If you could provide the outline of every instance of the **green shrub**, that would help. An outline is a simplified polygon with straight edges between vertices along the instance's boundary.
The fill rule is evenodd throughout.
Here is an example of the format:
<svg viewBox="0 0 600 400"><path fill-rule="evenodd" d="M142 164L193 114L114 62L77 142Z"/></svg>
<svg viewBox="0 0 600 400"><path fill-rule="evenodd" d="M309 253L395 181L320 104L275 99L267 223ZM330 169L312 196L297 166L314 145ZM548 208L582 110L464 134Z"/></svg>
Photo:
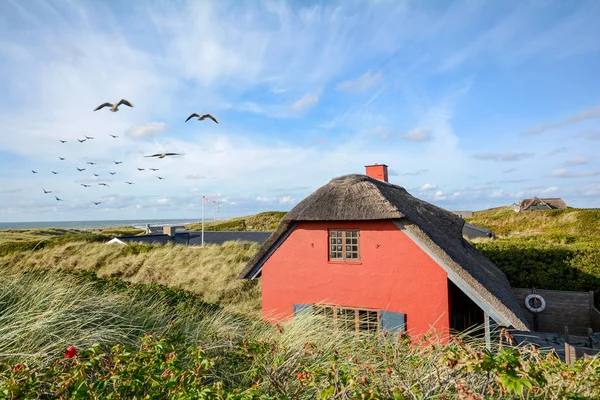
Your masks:
<svg viewBox="0 0 600 400"><path fill-rule="evenodd" d="M597 290L600 286L600 237L586 237L571 235L541 235L539 236L513 237L475 242L474 246L503 270L513 287L537 288L541 289L581 291Z"/></svg>
<svg viewBox="0 0 600 400"><path fill-rule="evenodd" d="M571 365L564 364L551 354L542 354L533 348L496 347L492 352L477 343L465 343L461 338L442 345L428 338L416 345L404 337L388 338L395 340L381 342L365 336L362 341L344 340L338 346L330 346L331 341L312 335L302 341L296 329L287 324L293 334L271 332L269 336L248 332L226 347L211 350L201 345L191 345L167 334L163 338L144 334L135 350L119 345L110 347L97 345L82 349L72 358L57 352L55 362L43 367L0 361L0 394L7 398L41 398L107 399L136 398L177 399L189 398L218 399L327 399L331 398L370 399L457 398L461 399L508 398L541 399L552 398L591 399L600 397L600 359L580 360Z"/></svg>

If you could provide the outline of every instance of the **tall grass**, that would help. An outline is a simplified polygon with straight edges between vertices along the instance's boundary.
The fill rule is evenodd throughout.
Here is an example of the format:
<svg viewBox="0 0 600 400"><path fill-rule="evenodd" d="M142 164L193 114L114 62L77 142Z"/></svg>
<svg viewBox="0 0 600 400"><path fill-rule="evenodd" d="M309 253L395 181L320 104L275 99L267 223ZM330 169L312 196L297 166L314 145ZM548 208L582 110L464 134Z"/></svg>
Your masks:
<svg viewBox="0 0 600 400"><path fill-rule="evenodd" d="M247 262L257 251L259 245L251 243L228 242L220 246L214 245L197 248L176 245L160 246L130 244L125 246L94 243L75 242L28 252L13 253L0 257L0 270L9 271L41 271L52 270L75 271L88 271L96 273L99 277L116 278L135 283L149 283L153 282L192 291L198 294L206 302L219 304L231 311L248 315L258 315L260 308L260 281L236 280L237 276Z"/></svg>
<svg viewBox="0 0 600 400"><path fill-rule="evenodd" d="M161 299L150 296L143 299L102 292L88 282L83 282L65 276L49 273L43 274L16 274L0 275L0 358L9 359L34 359L41 362L46 362L68 346L86 347L96 343L117 343L132 344L146 331L163 332L173 318L168 308Z"/></svg>

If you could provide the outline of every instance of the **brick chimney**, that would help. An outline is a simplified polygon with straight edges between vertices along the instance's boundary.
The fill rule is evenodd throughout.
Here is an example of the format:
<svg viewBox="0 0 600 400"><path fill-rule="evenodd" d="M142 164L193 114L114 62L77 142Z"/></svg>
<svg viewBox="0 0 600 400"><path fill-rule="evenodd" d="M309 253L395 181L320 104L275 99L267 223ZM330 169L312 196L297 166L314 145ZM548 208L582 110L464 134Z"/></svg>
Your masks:
<svg viewBox="0 0 600 400"><path fill-rule="evenodd" d="M384 164L379 164L375 164L366 166L366 175L375 179L381 180L385 182L388 182L388 166Z"/></svg>
<svg viewBox="0 0 600 400"><path fill-rule="evenodd" d="M176 228L173 226L164 226L163 229L163 234L167 235L171 237L174 237L176 232Z"/></svg>

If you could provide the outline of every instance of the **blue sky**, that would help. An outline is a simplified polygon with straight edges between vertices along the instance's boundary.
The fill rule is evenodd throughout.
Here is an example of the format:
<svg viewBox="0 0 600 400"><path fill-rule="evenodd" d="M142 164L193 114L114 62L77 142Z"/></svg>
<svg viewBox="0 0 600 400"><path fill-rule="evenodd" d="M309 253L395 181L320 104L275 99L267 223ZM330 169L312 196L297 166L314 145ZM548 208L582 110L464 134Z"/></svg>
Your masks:
<svg viewBox="0 0 600 400"><path fill-rule="evenodd" d="M138 1L13 1L0 2L0 121L0 221L81 220L143 218L198 218L202 195L221 201L221 216L234 216L269 210L286 210L335 176L364 172L364 165L383 162L390 166L390 181L406 188L413 195L448 209L481 209L510 204L532 194L542 197L563 197L571 207L597 207L600 203L600 24L600 1L468 1L446 2L398 1ZM91 111L102 102L129 99L135 107L121 107L119 112ZM193 112L213 114L220 122L184 120ZM161 160L141 156L164 151L182 152L186 155ZM85 135L95 137L83 143L75 141Z"/></svg>

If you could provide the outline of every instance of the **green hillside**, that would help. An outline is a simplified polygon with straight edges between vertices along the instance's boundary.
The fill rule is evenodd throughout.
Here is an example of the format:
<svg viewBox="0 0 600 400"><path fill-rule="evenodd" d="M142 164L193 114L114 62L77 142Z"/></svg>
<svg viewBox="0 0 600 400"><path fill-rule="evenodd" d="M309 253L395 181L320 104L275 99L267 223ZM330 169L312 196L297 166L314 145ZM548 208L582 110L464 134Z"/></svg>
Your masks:
<svg viewBox="0 0 600 400"><path fill-rule="evenodd" d="M600 210L569 208L561 210L543 210L516 213L508 207L502 207L476 212L468 222L491 229L499 237L495 240L475 240L474 245L504 271L513 287L533 287L543 289L585 291L600 289ZM597 296L597 303L600 303L600 296Z"/></svg>
<svg viewBox="0 0 600 400"><path fill-rule="evenodd" d="M515 212L508 206L475 212L473 217L466 220L471 223L491 229L498 235L534 235L541 234L564 235L589 235L600 236L600 209L588 209L570 208L559 210L541 210L529 212Z"/></svg>
<svg viewBox="0 0 600 400"><path fill-rule="evenodd" d="M239 217L221 221L209 222L205 222L204 227L205 230L218 231L272 231L276 229L281 219L285 216L286 212L270 211L248 216ZM201 223L194 223L186 226L187 229L194 231L201 230Z"/></svg>

